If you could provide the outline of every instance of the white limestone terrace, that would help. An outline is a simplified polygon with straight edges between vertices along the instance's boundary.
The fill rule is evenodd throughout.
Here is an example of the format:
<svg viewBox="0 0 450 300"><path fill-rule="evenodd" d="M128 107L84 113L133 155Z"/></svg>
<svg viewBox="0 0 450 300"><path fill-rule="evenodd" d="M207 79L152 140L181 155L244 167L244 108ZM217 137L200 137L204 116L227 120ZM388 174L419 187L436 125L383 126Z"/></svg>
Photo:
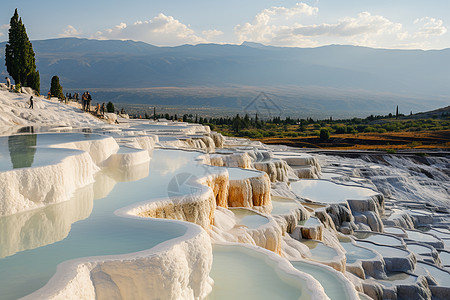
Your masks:
<svg viewBox="0 0 450 300"><path fill-rule="evenodd" d="M98 200L87 218L70 225L70 233L66 231L54 239L46 239L49 244L17 245L0 261L2 297L15 298L24 296L45 284L42 288L26 297L29 298L67 298L72 297L101 299L123 295L136 298L148 298L150 294L167 299L192 298L204 298L211 291L211 281L208 274L211 266L211 245L205 233L196 226L178 222L157 220L152 221L134 216L151 208L150 206L165 203L185 202L195 204L202 199L211 200L211 189L199 183L193 195L191 188L169 198L159 198L168 192L164 187L171 186L166 183L184 172L202 178L222 169L204 166L201 162L202 153L171 150L155 150L152 155L153 163L147 176L132 184L128 183L125 188L118 189L119 183L114 187L115 193ZM59 137L51 134L42 134L43 140L42 145L51 144L52 137L56 147L82 148L88 152L82 152L101 165L120 168L124 160L116 157L137 154L138 162L142 162L142 153L148 152L125 148L119 149L116 143L111 155L104 155L109 148L108 143L94 146L96 138L87 144L77 141L79 134L63 134ZM127 201L133 203L132 208L126 207L118 210L115 217L112 213L115 206L126 206ZM108 174L100 174L93 184L98 182L103 183L108 179ZM152 201L139 202L139 197L148 198L146 191L152 191ZM314 299L322 299L319 287L311 293ZM260 171L244 171L254 176L261 176ZM22 274L22 262L27 264L27 274ZM107 141L112 138L102 136L98 139ZM28 227L27 235L33 234L32 227ZM36 167L21 168L33 172ZM129 187L133 192L133 198L129 197ZM123 274L127 274L127 280L123 282ZM135 283L129 286L129 279ZM14 243L24 243L24 239ZM21 281L13 280L21 276ZM56 273L52 275L57 265Z"/></svg>
<svg viewBox="0 0 450 300"><path fill-rule="evenodd" d="M90 127L103 125L103 122L89 114L83 112L77 106L67 105L61 105L55 97L50 100L40 97L34 96L34 109L29 109L29 104L30 94L19 94L0 89L0 134L4 135L11 132L15 132L14 127L21 126L39 125L41 126L46 125L72 127Z"/></svg>
<svg viewBox="0 0 450 300"><path fill-rule="evenodd" d="M114 139L102 136L65 133L61 134L38 134L14 135L7 137L1 137L1 157L0 161L1 171L0 176L2 183L2 198L0 202L0 215L8 215L33 209L67 200L75 190L94 181L93 175L99 170L96 164L101 162L111 155L118 147ZM65 149L55 149L60 147Z"/></svg>
<svg viewBox="0 0 450 300"><path fill-rule="evenodd" d="M0 298L56 299L79 298L91 299L134 298L159 299L221 299L257 297L261 299L321 299L334 298L357 299L359 291L376 298L404 298L408 295L425 295L441 298L449 293L448 272L441 268L439 254L448 263L448 254L443 248L449 240L448 217L445 213L403 200L396 204L392 201L387 208L388 216L402 215L392 219L393 225L408 228L390 227L383 233L384 201L369 180L357 176L385 172L382 166L357 161L324 159L325 169L354 180L338 187L369 191L374 194L342 197L343 193L322 185L315 188L333 195L333 199L344 199L323 204L299 202L304 195L291 193L301 181L287 174L293 168L306 169L314 167L317 172L301 172L308 178L318 178L321 168L315 156L290 149L271 147L243 139L225 139L204 126L164 120L120 120L120 125L90 124L92 117L60 103L38 99L50 111L53 105L62 108L54 124L38 107L30 113L44 119L33 119L26 111L27 96L0 91L8 108L2 106L5 125L23 124L3 130L6 137L0 137L0 176L6 176L1 182L0 215ZM318 228L312 251L298 240L306 237L309 222ZM358 241L345 244L337 230L360 237ZM303 225L306 234L293 240L293 230ZM72 114L79 121L58 123ZM418 253L417 257L407 249L402 237ZM431 234L410 230L418 225ZM256 163L263 163L263 172L256 170ZM410 239L422 240L414 248ZM73 132L69 133L32 133L39 132ZM262 281L263 287L253 287ZM402 214L402 205L408 205ZM298 261L290 263L286 258Z"/></svg>

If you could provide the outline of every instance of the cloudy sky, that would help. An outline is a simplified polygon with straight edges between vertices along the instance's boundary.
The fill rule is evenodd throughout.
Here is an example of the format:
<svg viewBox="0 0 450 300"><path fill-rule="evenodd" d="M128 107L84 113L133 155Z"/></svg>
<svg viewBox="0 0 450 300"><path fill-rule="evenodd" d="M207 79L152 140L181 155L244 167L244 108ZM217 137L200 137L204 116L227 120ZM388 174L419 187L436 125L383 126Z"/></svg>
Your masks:
<svg viewBox="0 0 450 300"><path fill-rule="evenodd" d="M107 0L82 0L72 1L50 0L18 0L3 2L0 12L0 41L7 40L9 21L16 7L26 26L29 36L31 40L65 37L77 37L103 39L127 39L141 41L160 46L171 46L183 44L214 43L228 43L239 44L245 41L257 42L268 45L298 47L313 47L331 44L347 44L383 48L416 49L437 49L450 48L450 0L314 0L310 1L252 0L138 0L115 1Z"/></svg>

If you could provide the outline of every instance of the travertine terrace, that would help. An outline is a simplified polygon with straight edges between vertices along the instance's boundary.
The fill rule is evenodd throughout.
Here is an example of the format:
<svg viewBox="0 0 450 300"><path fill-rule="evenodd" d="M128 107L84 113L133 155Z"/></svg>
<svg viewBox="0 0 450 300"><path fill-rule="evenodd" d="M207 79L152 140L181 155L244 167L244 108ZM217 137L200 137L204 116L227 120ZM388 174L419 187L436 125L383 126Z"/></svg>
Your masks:
<svg viewBox="0 0 450 300"><path fill-rule="evenodd" d="M71 108L63 107L76 118L72 124L65 118L50 120L23 114L25 97L1 91L2 109L14 106L17 113L0 115L4 124L0 141L0 290L2 299L182 299L370 299L448 299L450 295L450 240L448 174L441 169L450 162L446 157L430 158L427 165L421 166L409 158L385 157L382 163L371 158L352 159L308 154L304 150L266 145L244 139L226 138L202 125L168 121L132 120L120 116L118 125L102 123ZM62 105L39 98L36 106L43 110ZM415 169L407 174L403 164ZM424 168L428 179L422 178Z"/></svg>

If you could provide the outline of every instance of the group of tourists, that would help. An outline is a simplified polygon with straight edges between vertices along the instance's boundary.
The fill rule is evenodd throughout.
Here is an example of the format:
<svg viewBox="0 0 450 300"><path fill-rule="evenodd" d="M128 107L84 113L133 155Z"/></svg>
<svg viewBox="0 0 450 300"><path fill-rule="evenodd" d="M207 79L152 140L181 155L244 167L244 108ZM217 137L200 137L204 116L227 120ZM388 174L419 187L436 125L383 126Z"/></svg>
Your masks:
<svg viewBox="0 0 450 300"><path fill-rule="evenodd" d="M90 109L92 98L89 92L87 90L82 96L81 98L82 102L82 110L85 111L90 112Z"/></svg>
<svg viewBox="0 0 450 300"><path fill-rule="evenodd" d="M77 93L72 94L70 93L66 93L66 99L71 100L75 100L73 101L78 102L79 98L79 94Z"/></svg>
<svg viewBox="0 0 450 300"><path fill-rule="evenodd" d="M106 108L105 103L102 103L101 107L99 102L95 110L95 113L98 115L100 115L104 117L105 116L105 112Z"/></svg>
<svg viewBox="0 0 450 300"><path fill-rule="evenodd" d="M92 98L89 92L85 91L81 97L82 106L82 110L88 112L92 111L90 110L91 106ZM98 103L96 108L95 111L96 114L105 117L106 106L103 102L100 106L100 103ZM64 101L65 100L72 100L76 102L78 102L79 98L79 94L77 93L72 94L70 93L66 93ZM5 76L6 84L6 85L8 89L12 88L11 82L9 78ZM29 108L33 109L34 107L34 103L33 96L31 96L29 100L30 106L29 104ZM48 95L48 99L52 98L51 97L51 93L49 90ZM125 113L123 107L121 113Z"/></svg>

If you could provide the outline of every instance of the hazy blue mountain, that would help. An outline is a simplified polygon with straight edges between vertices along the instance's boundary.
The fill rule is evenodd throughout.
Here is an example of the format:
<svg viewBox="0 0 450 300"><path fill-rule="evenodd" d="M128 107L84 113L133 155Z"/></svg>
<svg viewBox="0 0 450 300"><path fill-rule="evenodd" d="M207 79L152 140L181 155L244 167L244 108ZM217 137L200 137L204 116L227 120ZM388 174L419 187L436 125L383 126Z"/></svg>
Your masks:
<svg viewBox="0 0 450 300"><path fill-rule="evenodd" d="M288 48L267 46L247 42L240 45L219 45L215 44L187 45L175 47L157 47L142 42L124 41L106 41L71 38L33 41L43 91L49 88L51 76L58 75L65 90L92 89L101 98L107 97L115 101L161 103L172 105L187 101L200 106L223 106L238 107L252 100L259 91L266 91L279 101L281 106L289 110L350 110L365 112L384 112L395 104L408 105L405 110L410 111L427 110L447 105L450 101L450 49L435 51L374 49L362 47L334 45L316 48ZM152 87L179 87L176 93L165 90L163 94L154 90L137 90ZM183 93L183 88L188 89L196 86L199 92L197 97L189 92ZM217 94L200 92L203 88L216 88ZM0 72L6 72L2 65Z"/></svg>

